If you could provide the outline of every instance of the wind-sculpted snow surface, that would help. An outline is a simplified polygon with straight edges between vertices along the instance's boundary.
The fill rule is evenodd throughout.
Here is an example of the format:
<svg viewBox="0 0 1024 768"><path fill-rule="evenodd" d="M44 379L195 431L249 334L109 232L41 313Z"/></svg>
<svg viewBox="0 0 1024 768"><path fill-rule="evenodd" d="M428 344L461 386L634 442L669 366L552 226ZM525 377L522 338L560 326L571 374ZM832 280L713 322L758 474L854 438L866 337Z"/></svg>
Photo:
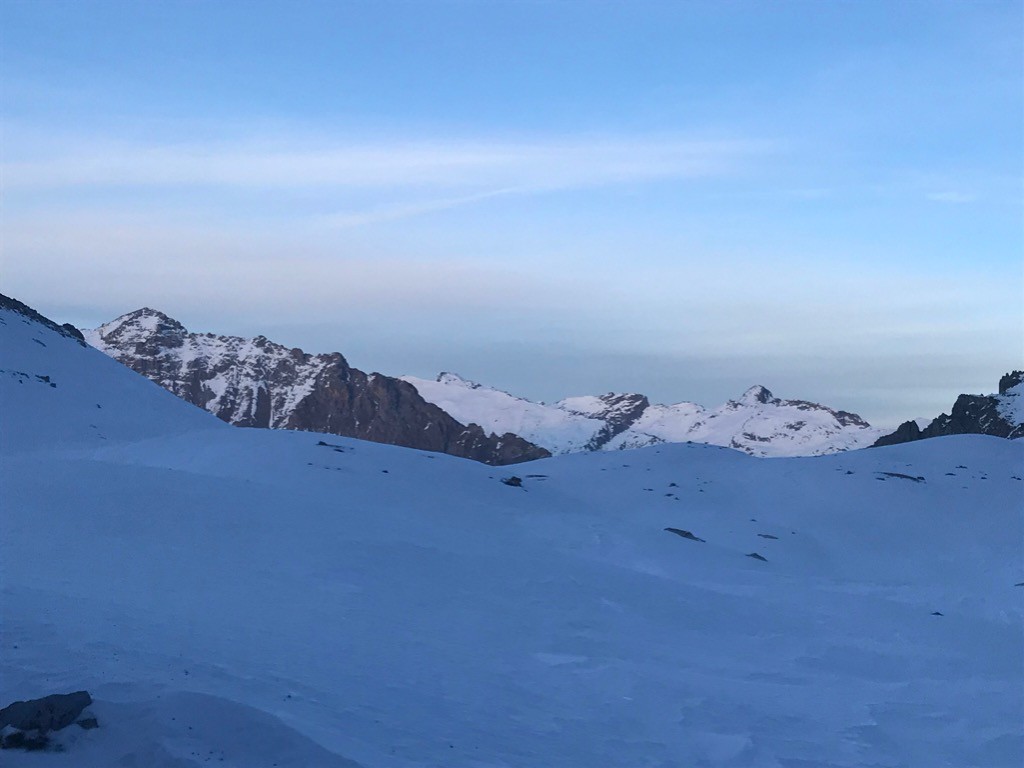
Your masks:
<svg viewBox="0 0 1024 768"><path fill-rule="evenodd" d="M712 410L687 401L671 405L651 404L645 396L637 394L614 394L566 398L552 405L538 404L467 380L446 372L433 381L407 376L402 378L415 386L422 396L459 420L480 423L495 431L511 431L557 454L586 450L615 450L664 443L691 441L731 447L759 457L821 455L870 446L881 432L856 415L807 401L778 399L763 386L750 387L741 397Z"/></svg>
<svg viewBox="0 0 1024 768"><path fill-rule="evenodd" d="M0 704L60 691L89 689L100 728L58 735L64 753L3 752L4 767L351 766L539 766L976 766L1017 768L1022 762L1022 503L1024 443L981 436L960 436L825 457L758 461L738 451L703 445L658 445L627 453L578 453L517 466L521 487L500 482L508 472L442 455L311 433L232 429L74 341L3 317L3 365L26 378L0 377L5 417L0 472L4 506L0 544ZM119 400L96 409L95 397L114 388Z"/></svg>

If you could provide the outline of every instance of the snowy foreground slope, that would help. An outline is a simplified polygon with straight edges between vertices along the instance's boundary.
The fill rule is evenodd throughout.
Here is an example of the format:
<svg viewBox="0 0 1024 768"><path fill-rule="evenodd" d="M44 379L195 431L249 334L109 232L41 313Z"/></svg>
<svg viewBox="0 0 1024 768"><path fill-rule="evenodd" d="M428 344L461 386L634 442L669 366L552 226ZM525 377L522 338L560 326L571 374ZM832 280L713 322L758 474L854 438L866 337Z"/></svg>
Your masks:
<svg viewBox="0 0 1024 768"><path fill-rule="evenodd" d="M372 767L679 766L1020 766L1023 757L1022 552L1023 443L981 436L959 436L817 458L759 460L725 448L686 444L563 456L506 468L345 438L229 427L74 341L0 311L2 429L0 559L0 703L83 687L93 693L100 729L60 731L64 753L2 752L5 766L355 766ZM512 470L524 480L522 489L499 482Z"/></svg>
<svg viewBox="0 0 1024 768"><path fill-rule="evenodd" d="M652 404L642 394L615 394L569 397L552 404L537 403L467 380L453 373L441 373L434 381L405 375L402 379L415 387L422 397L463 422L478 424L497 433L511 432L558 454L589 450L616 450L676 442L697 442L729 447L760 457L823 455L870 446L882 433L857 415L807 401L779 399L763 386L750 387L742 396L710 410L690 401L668 405Z"/></svg>

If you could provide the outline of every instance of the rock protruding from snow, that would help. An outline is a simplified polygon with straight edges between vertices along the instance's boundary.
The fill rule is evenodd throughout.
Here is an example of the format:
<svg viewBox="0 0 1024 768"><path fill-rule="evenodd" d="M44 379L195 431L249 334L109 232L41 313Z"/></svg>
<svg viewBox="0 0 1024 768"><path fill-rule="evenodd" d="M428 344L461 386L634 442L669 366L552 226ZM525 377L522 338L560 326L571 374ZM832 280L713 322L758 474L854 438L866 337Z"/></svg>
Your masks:
<svg viewBox="0 0 1024 768"><path fill-rule="evenodd" d="M475 423L463 423L421 397L416 388L400 380L378 374L367 374L350 366L340 353L312 354L278 344L262 336L248 338L189 332L181 323L154 309L142 308L84 334L89 343L178 396L237 426L316 431L454 455L493 464L509 464L549 456L549 452L514 434L488 433Z"/></svg>
<svg viewBox="0 0 1024 768"><path fill-rule="evenodd" d="M570 397L551 405L532 402L446 372L433 381L403 376L426 398L460 420L477 422L493 430L515 432L557 454L591 450L616 450L669 442L701 442L735 448L756 456L791 456L824 454L869 446L880 432L855 414L836 410L809 401L780 399L760 385L749 388L741 397L711 411L691 401L669 405L651 404L646 396L636 393Z"/></svg>
<svg viewBox="0 0 1024 768"><path fill-rule="evenodd" d="M940 436L960 434L981 434L1007 438L1024 437L1024 371L1015 370L1000 377L997 394L981 395L961 394L956 400L949 414L943 413L922 429L915 421L904 422L893 432L879 438L873 445L883 446Z"/></svg>
<svg viewBox="0 0 1024 768"><path fill-rule="evenodd" d="M85 342L83 335L79 330L70 324L59 325L30 307L19 301L10 297L0 294L0 310L7 310L21 315L29 320L43 325L61 335L76 341L84 346Z"/></svg>
<svg viewBox="0 0 1024 768"><path fill-rule="evenodd" d="M761 385L756 385L751 387L741 396L737 402L742 405L751 406L755 406L759 404L767 404L777 402L777 400L767 388Z"/></svg>
<svg viewBox="0 0 1024 768"><path fill-rule="evenodd" d="M649 398L640 394L623 394L609 393L604 395L567 398L559 402L558 406L565 410L603 421L603 426L584 447L585 450L600 450L611 444L613 440L630 429L650 406ZM653 442L649 439L636 444L622 444L616 447L636 447Z"/></svg>
<svg viewBox="0 0 1024 768"><path fill-rule="evenodd" d="M11 727L21 731L37 731L43 734L62 729L75 722L86 707L93 703L89 693L84 690L67 694L53 694L37 699L15 702L0 710L0 731L7 727Z"/></svg>

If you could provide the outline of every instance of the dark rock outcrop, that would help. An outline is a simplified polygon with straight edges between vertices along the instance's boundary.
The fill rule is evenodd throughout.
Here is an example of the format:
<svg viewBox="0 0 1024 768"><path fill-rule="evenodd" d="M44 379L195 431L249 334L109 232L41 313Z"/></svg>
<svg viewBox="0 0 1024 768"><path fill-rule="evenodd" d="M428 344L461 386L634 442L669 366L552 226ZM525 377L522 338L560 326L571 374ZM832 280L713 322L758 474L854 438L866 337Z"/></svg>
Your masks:
<svg viewBox="0 0 1024 768"><path fill-rule="evenodd" d="M1016 370L1002 376L999 382L999 393L995 395L981 395L961 394L956 400L949 414L942 413L922 430L914 421L903 422L893 433L881 437L875 442L873 448L941 436L963 434L981 434L1007 438L1024 437L1024 423L1011 416L1015 399L1024 397L1024 371Z"/></svg>
<svg viewBox="0 0 1024 768"><path fill-rule="evenodd" d="M998 386L998 391L1000 395L1005 395L1012 388L1024 383L1024 370L1015 370L1003 375L1000 379Z"/></svg>
<svg viewBox="0 0 1024 768"><path fill-rule="evenodd" d="M663 530L674 534L686 539L698 542L705 543L705 540L699 537L687 530L671 527L665 527Z"/></svg>
<svg viewBox="0 0 1024 768"><path fill-rule="evenodd" d="M633 393L608 393L595 398L602 404L599 408L585 412L586 417L601 419L606 423L587 443L583 449L592 451L600 449L618 435L626 431L640 418L650 405L649 399L645 395Z"/></svg>
<svg viewBox="0 0 1024 768"><path fill-rule="evenodd" d="M413 386L397 378L362 371L350 366L340 353L312 355L296 348L290 349L260 336L251 339L191 333L179 322L158 311L144 308L123 316L86 334L88 341L112 357L188 401L237 426L313 431L444 453L496 465L511 464L550 456L549 452L513 434L487 434L479 425L460 423L437 406L424 400Z"/></svg>
<svg viewBox="0 0 1024 768"><path fill-rule="evenodd" d="M0 730L10 727L23 731L37 731L43 734L61 729L75 722L85 708L92 703L91 695L84 690L68 694L54 694L34 700L17 701L0 710Z"/></svg>

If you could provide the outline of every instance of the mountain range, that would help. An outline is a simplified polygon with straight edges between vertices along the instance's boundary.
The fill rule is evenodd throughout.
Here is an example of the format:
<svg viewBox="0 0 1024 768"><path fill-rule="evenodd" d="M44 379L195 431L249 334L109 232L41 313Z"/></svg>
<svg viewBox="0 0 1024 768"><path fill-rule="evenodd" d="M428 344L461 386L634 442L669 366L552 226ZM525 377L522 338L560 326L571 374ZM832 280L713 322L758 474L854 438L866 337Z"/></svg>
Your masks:
<svg viewBox="0 0 1024 768"><path fill-rule="evenodd" d="M403 380L413 384L423 397L459 419L481 424L486 428L516 433L556 454L592 450L613 450L676 442L697 442L734 448L757 457L819 455L869 446L881 433L857 415L803 400L778 399L765 386L752 386L740 397L711 410L689 401L669 405L653 404L642 394L610 394L567 398L550 405L533 402L464 379L452 373L442 373L434 381L407 376Z"/></svg>
<svg viewBox="0 0 1024 768"><path fill-rule="evenodd" d="M513 434L487 434L477 425L460 423L443 410L424 400L413 386L398 379L352 368L340 353L311 355L295 348L290 349L260 336L249 338L189 332L181 323L158 311L143 307L83 334L90 344L185 400L236 426L316 431L453 455L492 464L510 464L549 456L549 452Z"/></svg>
<svg viewBox="0 0 1024 768"><path fill-rule="evenodd" d="M750 387L742 396L712 410L688 401L669 405L652 404L644 394L624 393L570 397L551 405L531 401L444 372L433 381L410 376L398 378L352 368L340 353L314 355L277 344L261 336L250 338L189 332L180 322L156 310L143 307L83 333L90 344L181 397L234 425L316 431L446 453L494 464L510 464L560 453L631 448L670 442L698 442L731 447L756 456L819 455L868 446L882 433L857 415L803 400L779 399L763 386Z"/></svg>

